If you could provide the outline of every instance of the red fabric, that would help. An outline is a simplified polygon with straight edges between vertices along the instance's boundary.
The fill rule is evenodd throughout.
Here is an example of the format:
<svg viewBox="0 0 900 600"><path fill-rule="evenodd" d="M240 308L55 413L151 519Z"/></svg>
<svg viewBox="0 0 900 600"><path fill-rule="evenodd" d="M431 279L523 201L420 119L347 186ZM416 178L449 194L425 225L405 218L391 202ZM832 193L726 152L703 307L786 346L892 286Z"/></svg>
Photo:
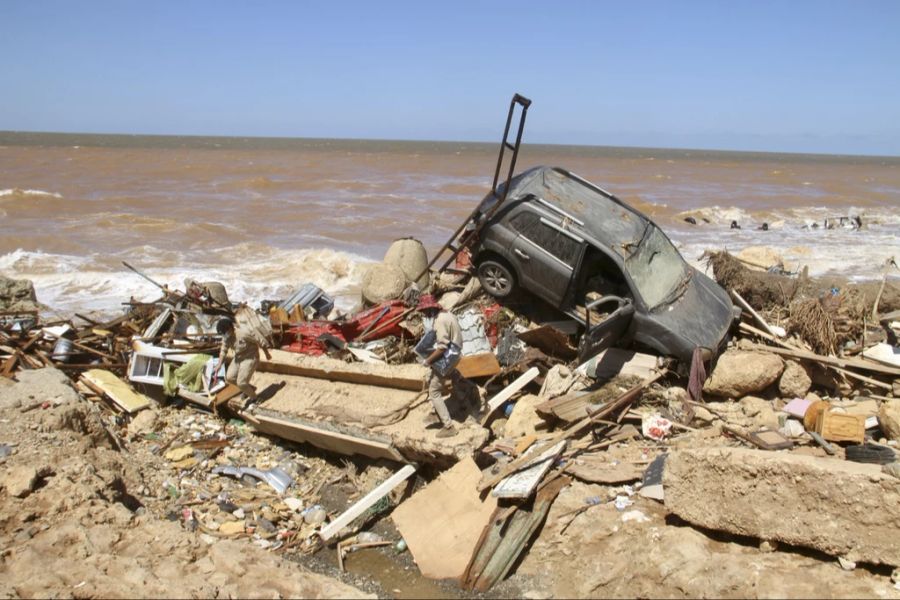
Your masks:
<svg viewBox="0 0 900 600"><path fill-rule="evenodd" d="M323 334L330 334L346 342L346 340L340 326L335 323L327 321L310 321L301 323L287 330L283 337L283 350L315 356L323 355L327 352L328 346L317 338Z"/></svg>
<svg viewBox="0 0 900 600"><path fill-rule="evenodd" d="M403 336L404 330L399 324L402 319L396 319L408 309L399 299L382 303L372 308L356 314L340 327L345 339L352 341L356 339L371 325L366 341L379 339L390 336ZM386 307L387 311L379 318ZM395 322L388 325L391 321Z"/></svg>
<svg viewBox="0 0 900 600"><path fill-rule="evenodd" d="M496 348L499 337L499 328L497 322L496 315L500 312L501 308L500 304L494 303L483 308L485 334L489 341L492 347Z"/></svg>

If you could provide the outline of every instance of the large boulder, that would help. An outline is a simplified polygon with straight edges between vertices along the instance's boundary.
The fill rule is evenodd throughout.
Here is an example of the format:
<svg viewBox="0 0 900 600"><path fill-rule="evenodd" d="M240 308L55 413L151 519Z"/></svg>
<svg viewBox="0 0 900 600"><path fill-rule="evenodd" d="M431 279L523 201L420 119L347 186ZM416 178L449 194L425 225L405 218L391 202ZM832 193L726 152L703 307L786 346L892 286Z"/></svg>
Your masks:
<svg viewBox="0 0 900 600"><path fill-rule="evenodd" d="M4 276L0 276L0 310L5 311L27 311L38 310L38 306L35 292L33 284L30 280L18 280L10 278Z"/></svg>
<svg viewBox="0 0 900 600"><path fill-rule="evenodd" d="M704 385L703 391L708 394L731 398L739 398L746 395L760 392L778 380L784 369L784 362L779 356L769 353L738 350L728 350L720 357L711 375Z"/></svg>
<svg viewBox="0 0 900 600"><path fill-rule="evenodd" d="M407 283L404 273L398 266L381 263L377 263L370 265L362 279L362 296L369 304L378 304L385 301L399 298L406 287Z"/></svg>
<svg viewBox="0 0 900 600"><path fill-rule="evenodd" d="M900 399L892 399L882 403L879 409L878 416L878 420L885 437L892 440L900 441Z"/></svg>
<svg viewBox="0 0 900 600"><path fill-rule="evenodd" d="M516 401L505 427L504 433L507 438L517 438L536 433L538 427L543 421L534 408L544 400L538 396L530 394L523 396Z"/></svg>
<svg viewBox="0 0 900 600"><path fill-rule="evenodd" d="M427 270L428 264L427 252L421 242L413 238L402 238L394 241L387 250L383 262L387 264L397 266L403 271L407 283L416 283L420 290L424 290L428 287L430 276Z"/></svg>
<svg viewBox="0 0 900 600"><path fill-rule="evenodd" d="M809 391L813 382L803 366L795 361L789 360L785 362L784 371L779 381L779 391L782 397L787 398L803 398Z"/></svg>

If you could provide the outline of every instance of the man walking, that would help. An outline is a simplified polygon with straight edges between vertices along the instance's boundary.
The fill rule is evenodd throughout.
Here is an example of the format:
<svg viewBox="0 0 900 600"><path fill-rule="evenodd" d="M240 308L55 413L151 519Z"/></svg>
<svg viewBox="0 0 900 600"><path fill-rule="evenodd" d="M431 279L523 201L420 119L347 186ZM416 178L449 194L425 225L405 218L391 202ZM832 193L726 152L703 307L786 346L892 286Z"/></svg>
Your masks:
<svg viewBox="0 0 900 600"><path fill-rule="evenodd" d="M216 328L218 333L223 336L219 357L219 365L223 364L227 352L230 348L234 350L234 357L227 369L225 378L228 383L235 384L243 393L246 408L257 402L257 390L250 382L258 365L260 345L254 335L242 327L236 327L234 321L229 318L224 318L217 321ZM268 360L270 357L268 350L263 346L263 350Z"/></svg>
<svg viewBox="0 0 900 600"><path fill-rule="evenodd" d="M432 321L432 327L426 336L433 332L434 340L433 350L424 359L423 363L431 368L427 380L428 396L443 427L437 436L442 438L455 436L458 432L453 423L443 397L444 386L448 379L451 385L451 394L458 401L464 401L472 398L471 393L477 396L478 391L474 384L463 377L456 368L461 357L462 335L459 323L455 315L442 309L431 295L425 295L420 301L418 309L426 318Z"/></svg>

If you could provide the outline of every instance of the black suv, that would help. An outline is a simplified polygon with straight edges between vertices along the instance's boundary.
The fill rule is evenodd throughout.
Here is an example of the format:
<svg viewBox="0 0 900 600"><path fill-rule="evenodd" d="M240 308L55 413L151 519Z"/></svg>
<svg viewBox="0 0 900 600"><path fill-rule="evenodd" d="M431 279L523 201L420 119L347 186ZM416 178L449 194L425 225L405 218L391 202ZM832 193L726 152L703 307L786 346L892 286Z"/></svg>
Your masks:
<svg viewBox="0 0 900 600"><path fill-rule="evenodd" d="M586 327L579 350L583 360L614 344L633 344L689 362L695 348L701 347L706 358L721 351L737 314L726 292L708 277L688 265L666 235L649 218L602 189L563 169L541 166L529 170L513 178L504 204L492 215L491 210L498 199L490 193L478 210L490 218L483 226L471 254L484 290L501 300L508 297L519 286L551 304Z"/></svg>

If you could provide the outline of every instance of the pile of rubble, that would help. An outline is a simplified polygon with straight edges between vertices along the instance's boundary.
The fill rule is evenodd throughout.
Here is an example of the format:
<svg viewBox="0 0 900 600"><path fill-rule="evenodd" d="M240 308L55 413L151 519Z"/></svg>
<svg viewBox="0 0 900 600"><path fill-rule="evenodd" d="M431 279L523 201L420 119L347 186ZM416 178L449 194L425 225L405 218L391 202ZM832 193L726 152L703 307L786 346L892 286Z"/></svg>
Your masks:
<svg viewBox="0 0 900 600"><path fill-rule="evenodd" d="M462 588L483 592L505 579L520 562L522 572L546 577L551 594L623 593L611 578L592 579L589 588L577 588L524 555L546 555L596 515L613 515L617 526L600 537L612 540L617 530L655 521L664 528L667 514L706 531L760 541L768 549L802 547L838 559L845 569L860 563L886 578L900 563L900 470L896 451L900 436L900 293L885 277L874 296L859 286L826 287L808 278L755 270L724 252L710 257L715 277L743 310L721 355L696 353L693 365L627 347L611 348L579 361L578 333L553 320L536 318L519 299L501 302L487 295L469 270L429 271L419 242L400 239L363 281L363 309L347 315L335 309L333 299L311 283L285 299L262 302L257 314L270 322L277 345L254 378L262 401L250 411L218 376L216 320L240 310L216 284L188 282L184 293L165 288L156 302L128 301L124 315L103 322L79 315L68 321L42 322L27 283L15 283L16 305L5 298L0 329L0 376L19 382L3 388L4 409L38 417L33 432L76 427L127 473L129 463L147 465L138 476L120 475L92 497L113 498L137 519L146 511L193 533L210 548L225 538L248 538L257 548L281 555L306 556L334 544L340 568L347 553L366 548L407 548L424 577L456 580ZM427 372L412 351L426 328L416 307L425 292L458 317L465 338L459 372L479 385L480 406L449 406L461 435L443 440L426 423L432 411L422 386ZM63 470L52 463L23 463L22 432L1 440L7 470L3 485L8 498L46 497ZM28 381L57 369L65 373L76 389L58 396ZM25 542L38 534L28 520L6 515L4 524ZM389 516L393 524L385 535L368 531ZM202 365L187 379L177 374L191 362ZM650 588L634 585L652 595L666 589L661 581ZM6 549L4 561L25 560Z"/></svg>

